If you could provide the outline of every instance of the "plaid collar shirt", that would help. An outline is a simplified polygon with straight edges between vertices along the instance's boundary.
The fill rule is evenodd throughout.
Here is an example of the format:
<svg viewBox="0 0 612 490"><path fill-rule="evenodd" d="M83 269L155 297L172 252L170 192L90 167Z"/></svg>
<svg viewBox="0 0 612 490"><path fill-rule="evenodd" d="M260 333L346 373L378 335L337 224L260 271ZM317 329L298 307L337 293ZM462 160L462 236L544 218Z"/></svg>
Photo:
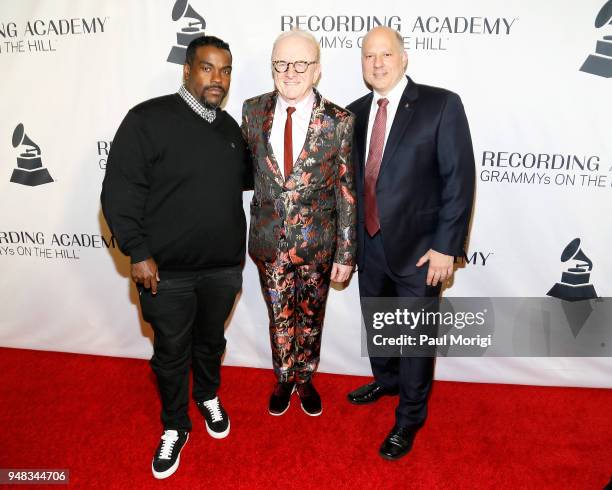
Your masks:
<svg viewBox="0 0 612 490"><path fill-rule="evenodd" d="M194 112L210 123L214 121L216 117L216 111L208 108L203 105L186 89L183 84L178 91L178 95L182 97L185 102L189 105Z"/></svg>

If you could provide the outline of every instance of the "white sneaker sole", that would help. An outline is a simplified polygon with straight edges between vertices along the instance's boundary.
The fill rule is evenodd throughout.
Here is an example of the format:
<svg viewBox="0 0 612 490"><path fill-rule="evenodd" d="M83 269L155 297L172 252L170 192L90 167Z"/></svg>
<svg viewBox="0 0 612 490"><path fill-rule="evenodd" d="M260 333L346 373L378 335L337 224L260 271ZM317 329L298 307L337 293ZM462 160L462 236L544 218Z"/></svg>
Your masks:
<svg viewBox="0 0 612 490"><path fill-rule="evenodd" d="M286 413L290 406L290 402L289 402L286 408L283 412L277 413L275 413L269 410L269 414L273 416L281 416Z"/></svg>
<svg viewBox="0 0 612 490"><path fill-rule="evenodd" d="M281 416L285 414L289 408L290 406L290 401L289 401L284 411L279 413L274 413L269 410L269 414L273 416ZM293 388L291 392L290 397L296 392L297 388L298 387L294 384Z"/></svg>
<svg viewBox="0 0 612 490"><path fill-rule="evenodd" d="M301 406L301 407L304 412L305 413L310 416L315 417L320 416L322 413L322 409L317 413L311 413L307 411L306 410L303 405L302 403Z"/></svg>
<svg viewBox="0 0 612 490"><path fill-rule="evenodd" d="M231 425L229 418L228 419L228 426L225 431L221 432L216 432L214 431L209 427L207 421L206 423L206 427L208 434L212 437L216 439L222 439L228 436L230 431L230 423Z"/></svg>
<svg viewBox="0 0 612 490"><path fill-rule="evenodd" d="M187 434L187 438L180 451L176 461L171 467L166 470L162 472L158 472L154 469L153 464L154 460L153 459L151 467L153 475L156 479L164 479L169 477L176 472L179 466L180 462L180 454L185 446L189 438L189 434Z"/></svg>

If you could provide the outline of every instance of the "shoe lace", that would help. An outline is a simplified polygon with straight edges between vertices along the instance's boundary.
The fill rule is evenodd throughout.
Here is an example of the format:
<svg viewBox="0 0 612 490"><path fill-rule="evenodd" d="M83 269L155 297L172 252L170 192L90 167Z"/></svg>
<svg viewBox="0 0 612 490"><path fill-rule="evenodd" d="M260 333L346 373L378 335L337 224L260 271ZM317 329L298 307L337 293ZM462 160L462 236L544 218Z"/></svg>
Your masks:
<svg viewBox="0 0 612 490"><path fill-rule="evenodd" d="M161 438L162 442L159 454L159 459L169 459L172 452L175 444L178 440L178 431L174 430L165 430Z"/></svg>
<svg viewBox="0 0 612 490"><path fill-rule="evenodd" d="M410 431L406 429L399 429L389 438L389 442L399 446L406 443L406 442L410 436Z"/></svg>
<svg viewBox="0 0 612 490"><path fill-rule="evenodd" d="M208 410L211 415L213 422L217 422L221 421L223 417L221 411L221 409L218 397L215 397L214 399L203 402L203 406Z"/></svg>

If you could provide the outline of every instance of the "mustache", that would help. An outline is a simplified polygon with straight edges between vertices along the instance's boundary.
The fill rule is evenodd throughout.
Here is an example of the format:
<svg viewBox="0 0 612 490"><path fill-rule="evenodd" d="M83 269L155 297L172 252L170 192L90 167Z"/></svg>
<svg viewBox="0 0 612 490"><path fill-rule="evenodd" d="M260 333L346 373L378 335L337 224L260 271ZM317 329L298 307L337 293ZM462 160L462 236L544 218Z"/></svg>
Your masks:
<svg viewBox="0 0 612 490"><path fill-rule="evenodd" d="M214 88L219 90L224 94L222 95L226 95L226 91L223 87L219 85L214 84L212 85L208 85L203 87L202 92L203 93L209 90Z"/></svg>
<svg viewBox="0 0 612 490"><path fill-rule="evenodd" d="M222 102L225 98L228 92L221 86L216 84L211 84L213 85L208 85L203 87L200 93L200 103L206 107L216 110L220 106ZM221 96L217 102L214 102L207 100L206 95L207 91L213 88L221 91Z"/></svg>

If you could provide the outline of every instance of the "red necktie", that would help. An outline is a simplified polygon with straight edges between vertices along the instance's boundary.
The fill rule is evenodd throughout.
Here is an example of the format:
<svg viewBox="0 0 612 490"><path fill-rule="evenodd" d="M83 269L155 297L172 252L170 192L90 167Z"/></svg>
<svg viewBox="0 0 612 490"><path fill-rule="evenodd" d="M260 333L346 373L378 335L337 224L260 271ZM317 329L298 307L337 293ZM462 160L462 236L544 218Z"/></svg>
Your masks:
<svg viewBox="0 0 612 490"><path fill-rule="evenodd" d="M292 129L292 114L297 109L294 107L287 107L287 117L285 125L284 134L284 171L285 181L289 177L292 171L293 163Z"/></svg>
<svg viewBox="0 0 612 490"><path fill-rule="evenodd" d="M367 231L370 236L374 236L380 228L376 197L376 185L383 154L384 142L386 128L387 112L386 107L389 101L385 98L382 98L377 101L379 107L376 114L370 138L370 142L368 156L365 171L364 199L365 211L365 226Z"/></svg>

